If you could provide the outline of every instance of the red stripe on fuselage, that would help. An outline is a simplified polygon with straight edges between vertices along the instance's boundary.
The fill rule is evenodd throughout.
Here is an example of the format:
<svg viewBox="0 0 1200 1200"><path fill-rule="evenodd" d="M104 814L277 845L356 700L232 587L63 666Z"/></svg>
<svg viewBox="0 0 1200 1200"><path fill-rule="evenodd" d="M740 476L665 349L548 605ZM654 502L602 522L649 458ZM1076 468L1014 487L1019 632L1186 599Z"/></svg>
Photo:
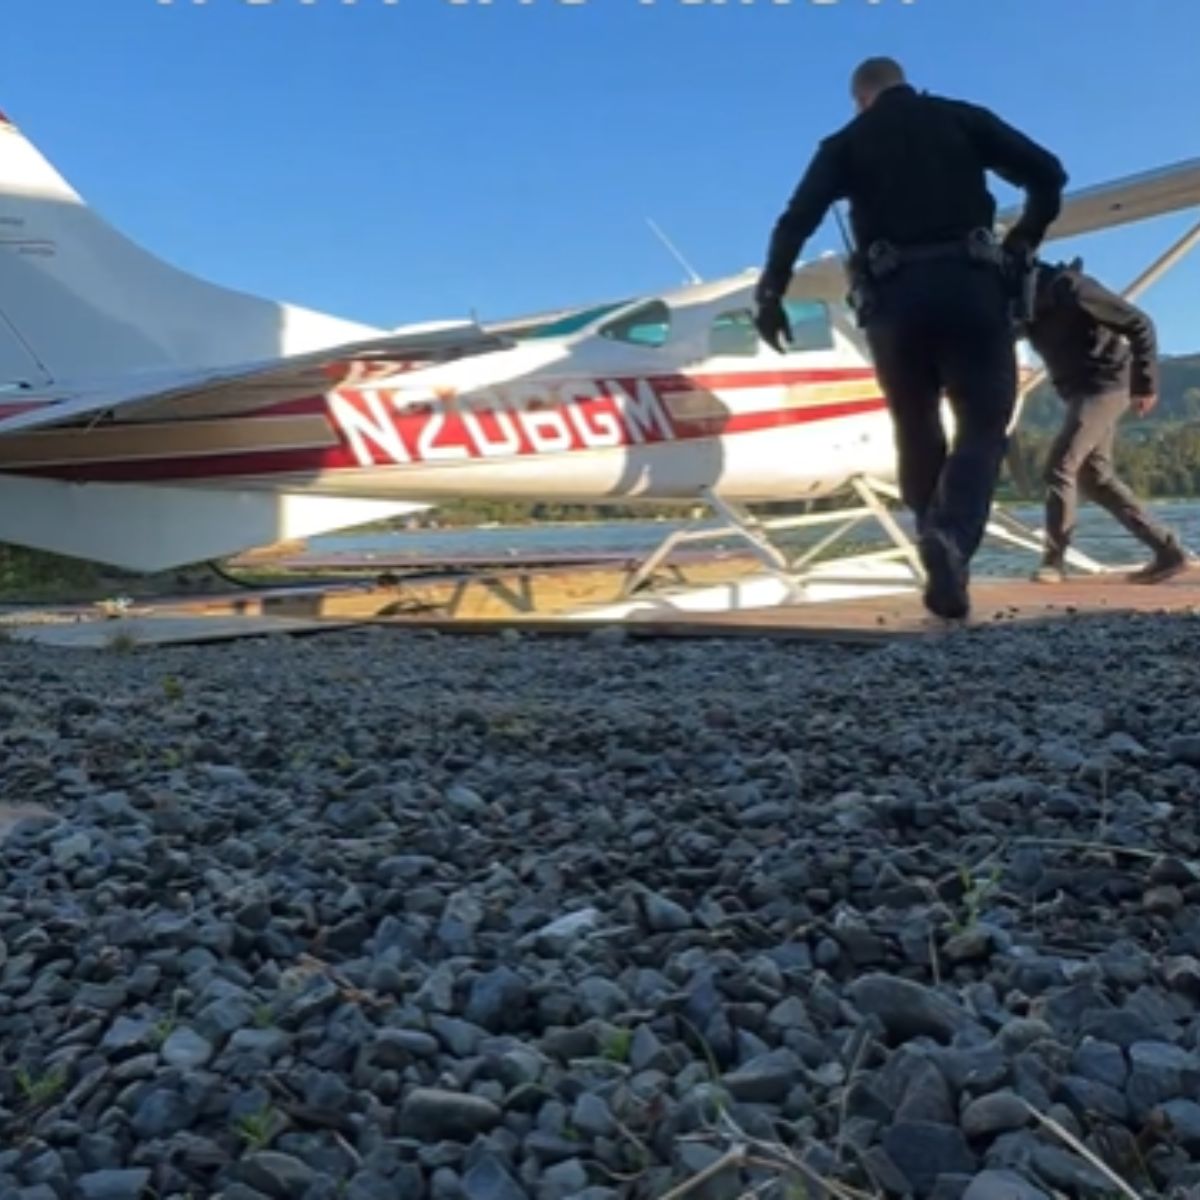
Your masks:
<svg viewBox="0 0 1200 1200"><path fill-rule="evenodd" d="M311 476L363 468L348 447L253 452L155 460L51 465L12 470L8 473L84 482L167 483L173 480L227 479L245 476L298 475ZM882 398L801 408L770 410L676 423L676 437L671 441L656 441L655 445L684 444L718 436L733 436L873 413L886 408ZM509 458L468 458L461 463L500 463L517 458L537 457L536 452L524 449ZM431 465L419 460L409 465L415 468ZM405 464L379 463L404 469ZM626 444L612 450L629 449Z"/></svg>

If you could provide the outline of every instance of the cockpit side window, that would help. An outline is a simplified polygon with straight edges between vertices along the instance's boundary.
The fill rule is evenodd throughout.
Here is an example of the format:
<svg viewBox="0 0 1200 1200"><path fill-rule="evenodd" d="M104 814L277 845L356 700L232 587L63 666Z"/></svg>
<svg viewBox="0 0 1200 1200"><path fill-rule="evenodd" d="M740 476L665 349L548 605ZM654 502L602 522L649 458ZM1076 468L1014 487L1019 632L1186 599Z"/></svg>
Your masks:
<svg viewBox="0 0 1200 1200"><path fill-rule="evenodd" d="M599 329L600 335L613 340L639 346L660 347L668 341L671 325L671 313L666 304L660 301L651 301L608 323Z"/></svg>
<svg viewBox="0 0 1200 1200"><path fill-rule="evenodd" d="M791 329L791 340L787 347L788 353L803 353L834 348L835 344L831 317L827 304L817 301L785 300L784 307Z"/></svg>
<svg viewBox="0 0 1200 1200"><path fill-rule="evenodd" d="M709 330L709 355L714 356L728 356L755 357L759 352L760 338L754 325L752 312L747 308L720 313L714 320Z"/></svg>

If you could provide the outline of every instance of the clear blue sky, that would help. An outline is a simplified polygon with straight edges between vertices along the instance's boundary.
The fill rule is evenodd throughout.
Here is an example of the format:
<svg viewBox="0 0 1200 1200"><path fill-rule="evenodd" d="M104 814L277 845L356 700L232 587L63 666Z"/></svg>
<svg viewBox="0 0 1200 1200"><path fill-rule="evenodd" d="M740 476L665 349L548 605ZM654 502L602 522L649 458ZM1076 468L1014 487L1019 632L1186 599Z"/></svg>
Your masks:
<svg viewBox="0 0 1200 1200"><path fill-rule="evenodd" d="M97 209L129 235L170 260L216 281L382 325L479 313L485 319L675 285L681 273L643 223L653 216L706 277L760 264L771 224L820 138L850 118L846 76L860 58L879 52L899 57L918 86L984 103L1061 154L1077 187L1200 154L1200 4L1195 0L813 0L689 3L684 0L494 0L489 4L428 0L173 0L4 0L5 68L0 103ZM1177 216L1070 245L1109 283L1122 286L1188 220ZM1145 296L1167 351L1200 350L1200 252ZM837 248L835 231L826 226L805 253Z"/></svg>

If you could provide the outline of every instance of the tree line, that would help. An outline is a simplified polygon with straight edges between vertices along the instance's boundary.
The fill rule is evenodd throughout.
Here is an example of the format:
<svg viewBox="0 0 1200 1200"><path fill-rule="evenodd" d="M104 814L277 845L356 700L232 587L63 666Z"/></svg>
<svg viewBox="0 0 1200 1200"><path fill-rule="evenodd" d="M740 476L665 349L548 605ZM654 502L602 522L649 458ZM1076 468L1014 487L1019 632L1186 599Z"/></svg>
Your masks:
<svg viewBox="0 0 1200 1200"><path fill-rule="evenodd" d="M1129 414L1119 426L1114 456L1118 473L1138 494L1153 498L1200 496L1200 355L1165 357L1160 361L1159 402L1151 416L1141 420ZM1011 473L1005 491L1020 498L1040 497L1042 470L1062 418L1063 403L1048 385L1042 385L1031 395L1024 410L1013 457L1019 469Z"/></svg>

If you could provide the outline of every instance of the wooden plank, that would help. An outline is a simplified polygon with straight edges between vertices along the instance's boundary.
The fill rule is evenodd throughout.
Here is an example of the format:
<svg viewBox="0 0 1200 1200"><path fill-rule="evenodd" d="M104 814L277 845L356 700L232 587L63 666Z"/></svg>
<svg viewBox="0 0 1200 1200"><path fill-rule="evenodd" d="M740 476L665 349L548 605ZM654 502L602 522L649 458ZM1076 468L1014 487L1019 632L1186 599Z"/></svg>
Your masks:
<svg viewBox="0 0 1200 1200"><path fill-rule="evenodd" d="M868 644L898 638L944 635L951 626L927 613L915 592L850 600L785 606L721 613L642 612L624 621L576 620L553 616L518 619L452 619L434 616L376 618L368 623L467 635L511 631L532 636L582 636L619 624L630 638L669 637L760 637L831 641L849 644ZM1035 624L1089 616L1192 612L1200 613L1200 570L1155 586L1133 584L1110 576L1073 579L1059 585L1044 585L1025 580L979 580L972 588L972 616L964 625L977 628L1001 624Z"/></svg>

